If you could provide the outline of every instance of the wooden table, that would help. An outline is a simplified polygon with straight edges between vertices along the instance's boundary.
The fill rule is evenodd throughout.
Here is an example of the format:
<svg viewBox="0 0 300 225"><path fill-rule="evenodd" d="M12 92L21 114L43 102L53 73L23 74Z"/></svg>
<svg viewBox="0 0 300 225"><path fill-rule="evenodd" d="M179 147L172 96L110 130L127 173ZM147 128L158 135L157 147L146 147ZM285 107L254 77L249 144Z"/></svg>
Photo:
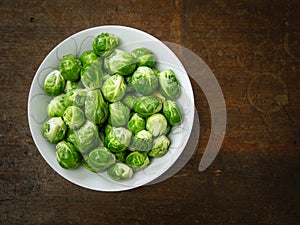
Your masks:
<svg viewBox="0 0 300 225"><path fill-rule="evenodd" d="M282 1L224 1L220 0L206 1L120 1L116 0L104 1L15 1L2 0L0 4L1 59L0 64L1 114L0 137L1 143L0 224L102 224L227 224L283 224L300 224L300 78L300 6L298 0ZM193 82L196 106L201 123L201 132L197 148L189 162L173 177L161 183L145 186L129 191L113 193L100 192L84 189L69 182L52 170L39 153L33 141L29 130L27 116L27 98L32 80L39 65L51 49L68 36L86 28L108 24L116 24L134 27L145 31L164 41L176 43L194 52L208 64L221 86L227 106L227 127L223 144L217 157L207 170L199 173L198 166L209 138L211 121L209 106L204 94L197 84Z"/></svg>

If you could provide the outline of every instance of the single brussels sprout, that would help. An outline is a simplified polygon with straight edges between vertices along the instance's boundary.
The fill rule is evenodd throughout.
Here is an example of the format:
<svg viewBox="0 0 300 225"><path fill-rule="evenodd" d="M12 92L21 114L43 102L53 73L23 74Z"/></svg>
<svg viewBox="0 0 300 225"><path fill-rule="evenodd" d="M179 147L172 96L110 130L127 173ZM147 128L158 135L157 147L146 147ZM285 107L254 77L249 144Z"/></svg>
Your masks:
<svg viewBox="0 0 300 225"><path fill-rule="evenodd" d="M70 169L75 168L79 166L81 161L81 157L79 153L76 150L74 146L70 143L63 140L64 141L60 141L56 146L56 158L60 166L66 169Z"/></svg>
<svg viewBox="0 0 300 225"><path fill-rule="evenodd" d="M134 104L138 97L132 94L128 94L124 96L122 100L122 101L130 110L132 109Z"/></svg>
<svg viewBox="0 0 300 225"><path fill-rule="evenodd" d="M104 128L104 132L105 136L109 134L109 133L112 129L112 126L108 124L106 124L106 126Z"/></svg>
<svg viewBox="0 0 300 225"><path fill-rule="evenodd" d="M52 96L57 96L63 93L65 86L65 80L64 78L58 70L54 70L47 75L44 82L44 91L48 94Z"/></svg>
<svg viewBox="0 0 300 225"><path fill-rule="evenodd" d="M126 86L126 92L130 92L135 91L135 90L132 84L132 76L128 75L130 76L124 76L124 78Z"/></svg>
<svg viewBox="0 0 300 225"><path fill-rule="evenodd" d="M76 89L79 88L79 82L77 81L73 81L67 80L65 84L64 93L68 93L68 92Z"/></svg>
<svg viewBox="0 0 300 225"><path fill-rule="evenodd" d="M152 67L154 65L155 61L155 57L154 55L149 49L145 48L136 48L138 49L134 49L131 53L136 59L137 66L145 66Z"/></svg>
<svg viewBox="0 0 300 225"><path fill-rule="evenodd" d="M151 132L144 130L137 132L136 134L133 138L132 150L135 151L143 152L147 152L151 150L152 149L153 139L152 141L152 136Z"/></svg>
<svg viewBox="0 0 300 225"><path fill-rule="evenodd" d="M136 134L140 131L144 130L146 128L146 124L145 119L140 116L136 113L134 113L129 120L127 125L129 130L135 135Z"/></svg>
<svg viewBox="0 0 300 225"><path fill-rule="evenodd" d="M79 59L81 62L83 66L91 64L95 61L98 60L99 57L97 55L93 50L88 50L84 52L83 52L80 57Z"/></svg>
<svg viewBox="0 0 300 225"><path fill-rule="evenodd" d="M117 74L115 74L107 79L103 85L102 90L101 88L104 97L107 101L111 102L115 102L121 100L123 97L126 91L126 85L123 77Z"/></svg>
<svg viewBox="0 0 300 225"><path fill-rule="evenodd" d="M67 131L65 138L66 141L72 144L74 145L72 146L74 146L76 150L78 150L77 147L76 141L76 137L74 129L72 129L68 128Z"/></svg>
<svg viewBox="0 0 300 225"><path fill-rule="evenodd" d="M93 41L92 46L95 53L99 56L106 56L112 51L119 45L119 39L115 35L106 32L99 34Z"/></svg>
<svg viewBox="0 0 300 225"><path fill-rule="evenodd" d="M130 179L133 175L133 169L126 165L127 164L117 162L111 167L107 170L107 173L110 178L117 181L125 180Z"/></svg>
<svg viewBox="0 0 300 225"><path fill-rule="evenodd" d="M153 90L156 90L158 86L158 79L157 77L151 68L145 66L141 66L136 69L132 76L132 84L136 92L137 92L143 95L149 95L155 91Z"/></svg>
<svg viewBox="0 0 300 225"><path fill-rule="evenodd" d="M180 107L175 101L170 100L166 100L163 106L163 113L167 120L170 125L177 125L181 123L183 119L183 118Z"/></svg>
<svg viewBox="0 0 300 225"><path fill-rule="evenodd" d="M152 115L146 119L146 129L151 132L154 137L162 135L167 133L169 129L167 120L163 114L157 113Z"/></svg>
<svg viewBox="0 0 300 225"><path fill-rule="evenodd" d="M46 122L42 125L41 129L41 133L44 138L48 141L55 144L64 139L65 135L67 131L67 127L62 118L60 117L52 117Z"/></svg>
<svg viewBox="0 0 300 225"><path fill-rule="evenodd" d="M64 98L64 102L65 106L73 106L83 107L85 104L86 96L88 91L85 89L77 88L79 89L70 90L72 91L67 92Z"/></svg>
<svg viewBox="0 0 300 225"><path fill-rule="evenodd" d="M140 96L135 102L133 106L133 110L137 113L142 117L147 117L152 115L158 112L162 109L162 104L158 97L152 96Z"/></svg>
<svg viewBox="0 0 300 225"><path fill-rule="evenodd" d="M134 57L130 53L119 49L115 49L111 54L104 59L104 67L106 71L110 74L118 74L123 76L125 75L129 75L134 71L136 66Z"/></svg>
<svg viewBox="0 0 300 225"><path fill-rule="evenodd" d="M99 144L98 127L93 123L89 121L86 121L84 125L79 128L81 129L75 130L75 132L76 148L82 153L86 153L90 150L92 149Z"/></svg>
<svg viewBox="0 0 300 225"><path fill-rule="evenodd" d="M99 59L97 59L91 63L84 66L82 68L80 72L81 77L81 81L84 86L85 87L91 90L97 89L102 87L103 81L103 76L102 65L102 61L99 57Z"/></svg>
<svg viewBox="0 0 300 225"><path fill-rule="evenodd" d="M124 151L129 148L128 147L131 142L132 134L129 130L123 127L111 127L105 138L105 146L111 151L115 153L118 152Z"/></svg>
<svg viewBox="0 0 300 225"><path fill-rule="evenodd" d="M58 67L61 74L64 78L66 80L75 81L79 80L80 72L82 66L80 60L75 56L71 54L69 54L64 56L63 55L63 59L60 62Z"/></svg>
<svg viewBox="0 0 300 225"><path fill-rule="evenodd" d="M130 115L130 109L124 104L120 101L118 101L111 104L109 104L109 114L108 123L113 126L116 127L124 126L127 125Z"/></svg>
<svg viewBox="0 0 300 225"><path fill-rule="evenodd" d="M149 157L148 157L146 153L143 153L136 151L131 153L126 157L126 159L125 163L129 166L135 171L139 171L147 167L150 163Z"/></svg>
<svg viewBox="0 0 300 225"><path fill-rule="evenodd" d="M81 127L84 124L85 120L84 112L78 107L76 106L68 106L64 112L63 117L63 118L65 122L68 126L69 128L73 129L77 129Z"/></svg>
<svg viewBox="0 0 300 225"><path fill-rule="evenodd" d="M92 90L87 93L85 104L85 114L87 119L96 124L101 125L107 120L108 116L108 104L105 102L100 90Z"/></svg>
<svg viewBox="0 0 300 225"><path fill-rule="evenodd" d="M156 137L153 141L153 147L151 151L149 153L148 151L148 156L158 158L156 157L161 157L165 155L167 152L169 148L171 142L170 141L165 135L160 135L162 136Z"/></svg>
<svg viewBox="0 0 300 225"><path fill-rule="evenodd" d="M66 107L64 103L64 98L65 94L61 94L61 95L55 97L51 100L47 106L47 113L50 118L53 117L62 117L64 112L66 108Z"/></svg>
<svg viewBox="0 0 300 225"><path fill-rule="evenodd" d="M98 148L91 150L89 154L85 156L84 157L83 162L84 160L83 164L85 167L93 172L102 172L111 166L115 164L116 160L115 155L109 151L106 147L98 147Z"/></svg>
<svg viewBox="0 0 300 225"><path fill-rule="evenodd" d="M180 86L175 74L173 71L173 70L170 69L159 73L159 77L160 91L162 95L169 99L175 99L179 97L180 93Z"/></svg>
<svg viewBox="0 0 300 225"><path fill-rule="evenodd" d="M117 160L121 162L125 163L126 158L129 153L129 151L125 150L127 151L123 151L115 153L114 154Z"/></svg>

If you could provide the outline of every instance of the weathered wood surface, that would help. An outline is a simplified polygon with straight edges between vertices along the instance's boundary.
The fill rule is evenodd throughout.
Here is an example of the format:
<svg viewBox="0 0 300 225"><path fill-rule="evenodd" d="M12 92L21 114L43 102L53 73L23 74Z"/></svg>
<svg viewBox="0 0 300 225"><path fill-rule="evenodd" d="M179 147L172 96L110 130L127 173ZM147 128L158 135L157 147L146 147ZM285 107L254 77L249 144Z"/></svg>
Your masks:
<svg viewBox="0 0 300 225"><path fill-rule="evenodd" d="M206 1L120 1L116 0L104 1L13 1L2 0L0 4L0 23L1 51L0 72L1 105L0 142L1 148L0 169L1 173L0 186L0 224L175 224L277 224L300 224L300 219L300 78L300 5L298 0L284 1L262 1L258 0L238 1L224 1L220 0ZM116 24L130 26L143 30L162 40L177 43L193 51L208 64L218 80L225 97L227 109L227 129L221 151L211 166L203 172L198 172L198 166L210 133L210 121L209 106L203 93L197 84L193 82L196 105L201 123L201 134L196 152L185 167L173 177L163 182L129 191L117 193L106 193L87 190L68 182L52 170L40 155L32 140L28 125L27 114L27 98L31 82L39 65L51 49L65 38L83 29L104 24Z"/></svg>

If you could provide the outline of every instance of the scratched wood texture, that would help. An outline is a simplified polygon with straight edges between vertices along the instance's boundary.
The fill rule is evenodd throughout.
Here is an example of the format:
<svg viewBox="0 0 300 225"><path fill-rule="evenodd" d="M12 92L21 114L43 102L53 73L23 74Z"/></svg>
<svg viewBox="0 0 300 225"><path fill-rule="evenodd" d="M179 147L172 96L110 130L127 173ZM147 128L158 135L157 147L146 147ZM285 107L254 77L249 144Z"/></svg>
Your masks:
<svg viewBox="0 0 300 225"><path fill-rule="evenodd" d="M77 224L204 224L208 225L253 224L287 225L300 223L300 78L300 5L298 0L280 1L241 0L183 1L140 1L136 0L126 1L117 0L103 1L15 1L1 0L0 5L0 74L1 99L0 150L0 224ZM203 172L198 172L198 166L209 137L211 120L209 106L204 94L197 83L192 80L195 96L195 103L201 123L201 133L196 151L184 168L171 178L163 182L119 193L105 193L88 190L77 186L65 180L51 169L40 155L32 140L28 125L27 114L27 98L31 82L39 65L51 49L61 41L72 34L84 29L105 24L116 24L134 27L145 31L164 41L173 42L188 48L199 56L208 64L221 86L227 106L227 128L224 141L218 156L209 168Z"/></svg>

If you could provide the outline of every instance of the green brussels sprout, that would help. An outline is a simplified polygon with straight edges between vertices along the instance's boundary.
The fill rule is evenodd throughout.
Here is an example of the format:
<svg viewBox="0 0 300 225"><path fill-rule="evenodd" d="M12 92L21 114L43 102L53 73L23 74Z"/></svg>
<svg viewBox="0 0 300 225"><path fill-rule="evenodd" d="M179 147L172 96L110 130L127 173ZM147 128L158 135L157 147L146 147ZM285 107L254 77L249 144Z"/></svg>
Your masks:
<svg viewBox="0 0 300 225"><path fill-rule="evenodd" d="M170 141L165 135L160 135L162 136L156 137L153 141L153 147L151 151L149 153L148 151L148 156L158 158L156 157L161 157L165 155L167 152L169 148L171 142Z"/></svg>
<svg viewBox="0 0 300 225"><path fill-rule="evenodd" d="M76 106L68 106L64 112L63 117L63 118L65 122L68 126L69 128L73 129L77 129L81 127L84 124L85 120L84 112L78 107Z"/></svg>
<svg viewBox="0 0 300 225"><path fill-rule="evenodd" d="M146 126L146 124L145 119L140 116L136 113L134 113L129 120L127 126L128 128L134 135L140 131L144 130Z"/></svg>
<svg viewBox="0 0 300 225"><path fill-rule="evenodd" d="M47 113L50 118L53 117L62 117L64 112L66 108L66 107L64 103L64 98L65 94L61 94L61 95L55 97L51 100L47 106Z"/></svg>
<svg viewBox="0 0 300 225"><path fill-rule="evenodd" d="M136 151L135 151L131 153L126 157L126 159L125 163L129 166L135 171L139 171L147 167L150 163L149 156L148 158L147 154Z"/></svg>
<svg viewBox="0 0 300 225"><path fill-rule="evenodd" d="M128 94L124 96L122 100L123 103L130 109L132 109L135 102L137 100L137 96L136 96L132 94Z"/></svg>
<svg viewBox="0 0 300 225"><path fill-rule="evenodd" d="M108 123L113 126L116 127L125 126L128 122L130 115L130 109L124 104L120 101L118 101L111 104L109 104L109 112Z"/></svg>
<svg viewBox="0 0 300 225"><path fill-rule="evenodd" d="M162 135L167 133L169 129L167 120L163 114L157 113L152 115L146 119L146 129L151 132L154 137Z"/></svg>
<svg viewBox="0 0 300 225"><path fill-rule="evenodd" d="M117 162L111 167L107 170L107 173L110 178L117 181L126 180L130 179L133 175L133 171L130 167L123 163Z"/></svg>
<svg viewBox="0 0 300 225"><path fill-rule="evenodd" d="M183 118L180 107L175 101L170 100L166 100L163 106L163 113L167 120L170 125L177 125L181 123L183 119Z"/></svg>
<svg viewBox="0 0 300 225"><path fill-rule="evenodd" d="M77 130L75 130L75 136L76 148L82 153L86 153L90 150L92 149L99 144L98 127L93 123L89 121L87 121Z"/></svg>
<svg viewBox="0 0 300 225"><path fill-rule="evenodd" d="M125 75L129 75L134 71L136 66L134 57L129 53L119 49L115 49L111 54L104 59L104 67L109 74L118 74L123 76Z"/></svg>
<svg viewBox="0 0 300 225"><path fill-rule="evenodd" d="M88 50L84 52L83 52L80 57L79 59L81 62L83 66L91 64L95 61L98 60L99 57L97 55L93 50Z"/></svg>
<svg viewBox="0 0 300 225"><path fill-rule="evenodd" d="M64 56L63 55L63 59L60 62L58 67L61 74L64 78L66 80L75 81L79 80L80 72L82 66L80 60L75 56L71 54L69 54Z"/></svg>
<svg viewBox="0 0 300 225"><path fill-rule="evenodd" d="M76 143L76 137L74 129L72 129L68 128L67 131L67 132L65 136L65 140L70 143L74 145L72 146L74 146L76 150L78 150L77 147L78 147Z"/></svg>
<svg viewBox="0 0 300 225"><path fill-rule="evenodd" d="M136 59L137 66L145 66L152 67L154 65L155 61L155 57L154 55L149 49L145 48L136 48L138 49L134 49L131 53Z"/></svg>
<svg viewBox="0 0 300 225"><path fill-rule="evenodd" d="M108 124L106 124L106 126L104 128L104 132L105 136L109 134L109 133L112 129L112 126Z"/></svg>
<svg viewBox="0 0 300 225"><path fill-rule="evenodd" d="M88 91L85 89L78 88L78 89L71 90L65 94L64 101L65 106L73 106L83 107L85 104L86 96Z"/></svg>
<svg viewBox="0 0 300 225"><path fill-rule="evenodd" d="M117 74L115 74L107 79L103 85L102 89L101 90L105 99L110 102L114 102L118 101L122 99L126 91L126 85L123 77Z"/></svg>
<svg viewBox="0 0 300 225"><path fill-rule="evenodd" d="M164 71L159 73L158 75L159 77L160 91L162 95L169 99L176 99L180 94L180 86L175 74L171 69Z"/></svg>
<svg viewBox="0 0 300 225"><path fill-rule="evenodd" d="M65 80L64 78L58 70L54 70L47 75L44 82L44 91L48 94L52 96L57 96L63 93L65 86Z"/></svg>
<svg viewBox="0 0 300 225"><path fill-rule="evenodd" d="M146 130L142 130L135 134L135 135L133 138L132 150L134 151L147 152L151 150L152 149L153 139L152 141L152 136L151 132L150 132Z"/></svg>
<svg viewBox="0 0 300 225"><path fill-rule="evenodd" d="M46 122L42 125L41 129L41 133L44 138L48 141L55 144L64 139L65 135L67 131L67 127L62 118L60 117L52 117Z"/></svg>
<svg viewBox="0 0 300 225"><path fill-rule="evenodd" d="M158 112L162 109L162 104L160 100L155 96L140 96L135 102L133 106L133 110L137 113L142 117L147 117L152 115Z"/></svg>
<svg viewBox="0 0 300 225"><path fill-rule="evenodd" d="M85 104L85 114L87 119L96 124L101 125L107 120L108 116L108 104L105 102L100 90L92 90L87 93Z"/></svg>
<svg viewBox="0 0 300 225"><path fill-rule="evenodd" d="M132 84L136 92L137 92L143 95L149 95L155 91L153 90L156 90L158 86L158 78L155 74L151 68L145 66L141 66L136 69L132 76Z"/></svg>
<svg viewBox="0 0 300 225"><path fill-rule="evenodd" d="M132 84L132 76L128 75L130 76L125 76L124 78L126 86L126 92L130 92L135 91L135 90Z"/></svg>
<svg viewBox="0 0 300 225"><path fill-rule="evenodd" d="M79 82L77 81L73 81L67 80L65 84L64 93L68 93L69 91L74 90L78 88L79 88Z"/></svg>
<svg viewBox="0 0 300 225"><path fill-rule="evenodd" d="M64 141L60 141L56 146L56 157L58 162L60 166L66 169L70 169L75 168L79 166L81 161L81 157L79 153L76 150L74 146L70 143L63 140Z"/></svg>
<svg viewBox="0 0 300 225"><path fill-rule="evenodd" d="M121 162L125 163L126 158L129 153L128 152L130 151L125 150L127 151L123 151L115 153L114 154L117 160Z"/></svg>
<svg viewBox="0 0 300 225"><path fill-rule="evenodd" d="M98 148L91 150L89 154L85 156L84 155L83 164L85 167L93 172L102 172L111 166L115 164L116 160L115 155L109 151L106 147L98 147Z"/></svg>
<svg viewBox="0 0 300 225"><path fill-rule="evenodd" d="M118 152L124 151L129 148L128 147L131 142L132 134L129 130L123 127L111 127L108 132L105 138L105 146L111 151L115 153Z"/></svg>
<svg viewBox="0 0 300 225"><path fill-rule="evenodd" d="M115 35L106 32L99 34L93 41L92 46L95 53L99 56L106 56L112 51L119 45L119 39Z"/></svg>
<svg viewBox="0 0 300 225"><path fill-rule="evenodd" d="M91 90L97 89L102 87L103 81L103 76L102 65L102 61L99 57L99 59L97 59L91 63L84 66L82 68L80 72L81 77L81 81L84 86L85 87Z"/></svg>

